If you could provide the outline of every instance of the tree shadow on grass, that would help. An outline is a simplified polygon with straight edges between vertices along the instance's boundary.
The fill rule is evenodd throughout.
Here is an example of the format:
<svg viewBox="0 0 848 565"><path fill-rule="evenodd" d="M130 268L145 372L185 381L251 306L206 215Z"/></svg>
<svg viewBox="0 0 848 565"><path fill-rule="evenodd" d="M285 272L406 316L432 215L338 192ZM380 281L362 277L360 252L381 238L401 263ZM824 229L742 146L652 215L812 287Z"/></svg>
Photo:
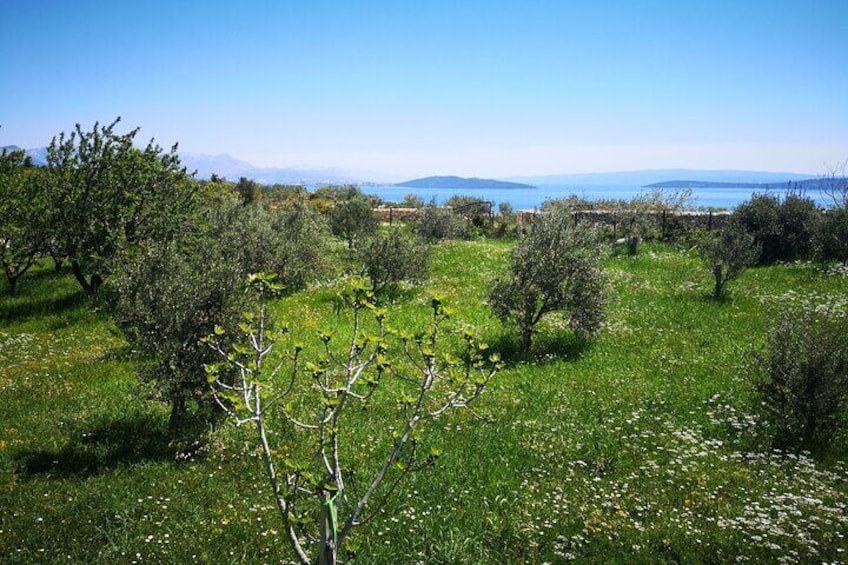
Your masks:
<svg viewBox="0 0 848 565"><path fill-rule="evenodd" d="M64 446L54 450L23 451L14 456L17 470L23 477L35 477L62 478L95 476L122 466L127 466L150 461L172 461L192 457L203 444L194 435L195 441L190 440L190 433L176 438L168 431L166 421L148 415L108 422L88 431L80 432L69 438Z"/></svg>
<svg viewBox="0 0 848 565"><path fill-rule="evenodd" d="M0 301L0 320L7 323L24 321L28 319L45 315L66 315L78 310L87 301L88 296L80 290L75 292L61 296L49 296L28 297L21 293L14 295L6 295L4 300Z"/></svg>
<svg viewBox="0 0 848 565"><path fill-rule="evenodd" d="M501 334L489 342L489 352L498 354L506 367L512 367L519 364L528 363L540 365L563 360L571 362L579 360L591 345L591 340L568 333L547 334L540 333L535 335L529 351L524 350L520 339L517 335L509 334Z"/></svg>

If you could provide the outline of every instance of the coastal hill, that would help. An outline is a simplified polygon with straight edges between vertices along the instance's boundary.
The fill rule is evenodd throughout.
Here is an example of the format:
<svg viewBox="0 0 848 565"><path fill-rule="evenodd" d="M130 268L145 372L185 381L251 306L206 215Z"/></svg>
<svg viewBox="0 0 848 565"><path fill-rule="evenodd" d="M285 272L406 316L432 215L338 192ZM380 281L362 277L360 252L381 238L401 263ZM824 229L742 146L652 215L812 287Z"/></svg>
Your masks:
<svg viewBox="0 0 848 565"><path fill-rule="evenodd" d="M531 185L513 182L500 181L491 179L471 178L466 178L454 176L435 176L411 180L396 184L396 186L415 188L447 188L470 189L485 189L489 188L508 189L533 188Z"/></svg>

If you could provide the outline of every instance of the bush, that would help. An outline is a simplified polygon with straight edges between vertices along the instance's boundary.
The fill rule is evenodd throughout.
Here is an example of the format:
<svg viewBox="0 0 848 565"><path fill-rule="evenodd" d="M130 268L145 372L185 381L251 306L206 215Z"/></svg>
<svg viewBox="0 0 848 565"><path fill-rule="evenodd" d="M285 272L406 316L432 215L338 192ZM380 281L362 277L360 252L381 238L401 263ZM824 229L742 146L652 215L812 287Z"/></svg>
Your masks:
<svg viewBox="0 0 848 565"><path fill-rule="evenodd" d="M199 347L199 341L213 332L217 326L229 329L245 306L245 295L241 290L249 275L259 272L276 272L287 293L299 290L324 269L328 234L320 216L305 205L275 215L256 204L223 203L208 212L208 225L186 226L186 230L179 238L163 243L152 242L123 256L111 285L116 320L134 351L139 353L138 362L142 379L154 385L160 397L171 404L170 429L182 429L190 401L207 412L214 404L208 390L203 365L211 361L213 354L209 347Z"/></svg>
<svg viewBox="0 0 848 565"><path fill-rule="evenodd" d="M373 206L370 200L359 194L335 203L329 214L329 221L332 234L346 242L348 249L354 249L360 240L375 233L380 223L380 218L373 210Z"/></svg>
<svg viewBox="0 0 848 565"><path fill-rule="evenodd" d="M758 374L756 387L765 408L777 447L800 447L810 449L828 446L838 432L846 429L848 405L848 319L844 312L838 313L824 309L801 308L782 312L769 331L764 352L754 356L754 365Z"/></svg>
<svg viewBox="0 0 848 565"><path fill-rule="evenodd" d="M817 259L821 261L839 261L848 264L848 208L836 208L827 210L820 223L814 239L815 254Z"/></svg>
<svg viewBox="0 0 848 565"><path fill-rule="evenodd" d="M738 226L731 226L716 233L702 244L700 248L700 256L714 277L714 287L712 296L716 301L722 297L727 283L742 274L746 268L756 263L761 252L753 237Z"/></svg>
<svg viewBox="0 0 848 565"><path fill-rule="evenodd" d="M821 219L821 214L814 201L810 198L798 195L789 194L784 199L779 212L780 226L781 260L790 261L812 258L813 252L813 243L815 234L818 230L818 226Z"/></svg>
<svg viewBox="0 0 848 565"><path fill-rule="evenodd" d="M300 198L291 205L274 216L272 220L272 228L282 237L282 245L279 251L278 263L274 271L277 275L277 280L290 291L304 289L311 282L331 273L334 266L331 257L331 240L329 228L325 219L320 213Z"/></svg>
<svg viewBox="0 0 848 565"><path fill-rule="evenodd" d="M288 293L306 288L307 283L329 270L329 235L325 222L318 212L312 209L303 202L278 213L273 213L260 204L246 205L223 204L210 210L211 236L236 263L243 276L254 273L274 272Z"/></svg>
<svg viewBox="0 0 848 565"><path fill-rule="evenodd" d="M445 202L445 206L451 209L453 213L464 218L476 228L483 229L490 227L492 220L492 203L474 196L462 195L454 195Z"/></svg>
<svg viewBox="0 0 848 565"><path fill-rule="evenodd" d="M428 275L430 250L428 246L414 237L408 235L398 229L391 229L384 235L379 235L370 241L360 253L363 269L370 282L372 292L378 294L390 287L404 281L421 282L426 279Z"/></svg>
<svg viewBox="0 0 848 565"><path fill-rule="evenodd" d="M205 377L204 364L214 361L214 354L206 347L200 345L199 340L212 333L216 326L229 326L243 309L243 293L239 291L243 277L236 259L212 241L197 249L188 248L184 242L150 243L142 252L125 257L120 269L114 274L109 286L115 298L115 318L136 356L142 380L152 384L160 398L170 404L169 430L177 431L183 428L190 403L194 402L201 411L209 411L214 405Z"/></svg>
<svg viewBox="0 0 848 565"><path fill-rule="evenodd" d="M761 247L762 251L760 262L766 264L778 261L792 261L812 257L814 235L817 231L820 213L812 199L794 194L787 195L782 202L776 196L768 194L755 194L749 201L739 205L734 213L733 221L745 229Z"/></svg>
<svg viewBox="0 0 848 565"><path fill-rule="evenodd" d="M520 332L524 351L529 350L536 325L546 313L563 310L568 312L570 329L580 338L590 337L600 329L607 301L605 281L599 265L599 248L594 232L586 226L575 224L570 210L565 206L551 206L545 213L536 216L528 231L519 241L512 253L509 273L502 279L494 281L488 299L494 313L502 322L514 324Z"/></svg>
<svg viewBox="0 0 848 565"><path fill-rule="evenodd" d="M429 242L435 242L448 239L468 239L468 223L465 219L448 209L436 206L435 203L429 203L423 210L415 227L415 232L425 240Z"/></svg>

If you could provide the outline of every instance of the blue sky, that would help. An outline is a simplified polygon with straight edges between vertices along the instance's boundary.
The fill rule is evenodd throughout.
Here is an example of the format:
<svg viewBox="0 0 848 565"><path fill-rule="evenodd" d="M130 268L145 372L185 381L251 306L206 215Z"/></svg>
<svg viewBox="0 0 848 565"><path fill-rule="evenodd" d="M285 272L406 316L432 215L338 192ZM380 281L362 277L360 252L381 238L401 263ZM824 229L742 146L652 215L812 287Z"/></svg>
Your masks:
<svg viewBox="0 0 848 565"><path fill-rule="evenodd" d="M318 165L366 169L403 175L446 174L498 176L668 168L752 169L823 174L848 158L848 8L846 0L766 1L523 1L191 2L187 1L103 2L97 1L5 2L0 30L0 145L42 146L59 132L122 116L125 127L141 126L141 136L196 153L226 153L262 166Z"/></svg>

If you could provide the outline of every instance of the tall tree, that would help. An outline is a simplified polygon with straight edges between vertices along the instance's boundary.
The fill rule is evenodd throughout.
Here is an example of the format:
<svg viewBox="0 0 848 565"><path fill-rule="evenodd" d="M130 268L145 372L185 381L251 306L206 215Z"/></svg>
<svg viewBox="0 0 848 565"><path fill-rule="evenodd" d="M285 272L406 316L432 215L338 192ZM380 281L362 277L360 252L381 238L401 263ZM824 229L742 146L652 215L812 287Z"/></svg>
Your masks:
<svg viewBox="0 0 848 565"><path fill-rule="evenodd" d="M27 165L24 151L3 152L0 156L0 264L8 281L11 293L15 293L18 281L34 263L40 250L44 247L46 229L45 214L46 205L41 188L41 182L44 177L43 172Z"/></svg>
<svg viewBox="0 0 848 565"><path fill-rule="evenodd" d="M119 118L106 127L96 123L90 132L83 131L79 123L70 135L63 133L53 139L48 149L47 164L50 175L49 190L55 241L60 255L69 258L74 276L86 292L95 293L108 273L110 261L125 247L145 239L166 240L181 228L194 200L194 184L181 166L175 145L167 154L152 139L143 151L133 145L139 128L122 135L115 133Z"/></svg>

